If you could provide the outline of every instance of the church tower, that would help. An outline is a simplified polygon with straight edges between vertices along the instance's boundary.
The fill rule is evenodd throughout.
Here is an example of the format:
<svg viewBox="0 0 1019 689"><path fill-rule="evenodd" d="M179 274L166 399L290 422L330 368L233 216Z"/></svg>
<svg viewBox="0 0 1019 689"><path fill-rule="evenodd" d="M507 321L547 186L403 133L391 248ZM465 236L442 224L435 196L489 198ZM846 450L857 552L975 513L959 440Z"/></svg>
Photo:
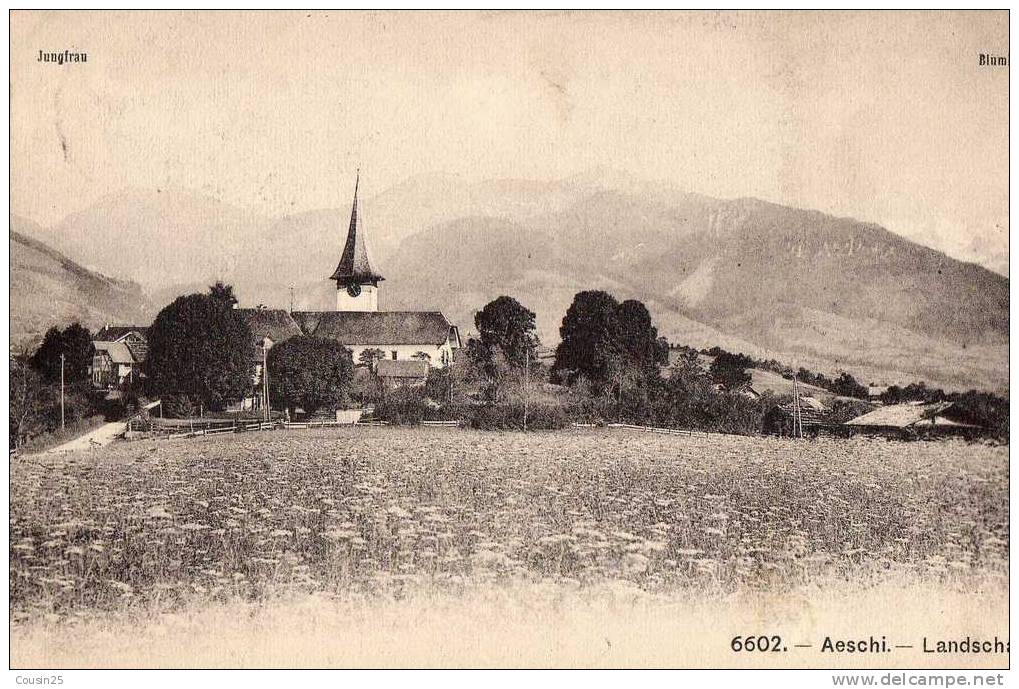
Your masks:
<svg viewBox="0 0 1019 689"><path fill-rule="evenodd" d="M378 312L378 292L379 284L384 278L371 267L367 252L364 229L360 226L358 193L359 172L355 185L353 205L346 243L339 264L330 279L336 281L337 292L336 310L347 312Z"/></svg>

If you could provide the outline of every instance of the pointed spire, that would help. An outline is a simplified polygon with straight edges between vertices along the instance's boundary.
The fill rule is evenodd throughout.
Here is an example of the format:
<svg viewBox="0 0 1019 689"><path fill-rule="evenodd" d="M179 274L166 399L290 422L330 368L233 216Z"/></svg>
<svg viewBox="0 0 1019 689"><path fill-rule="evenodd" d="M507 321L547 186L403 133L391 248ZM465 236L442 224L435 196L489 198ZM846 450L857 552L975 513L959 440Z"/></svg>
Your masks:
<svg viewBox="0 0 1019 689"><path fill-rule="evenodd" d="M342 282L376 282L384 279L371 267L368 256L364 229L361 226L359 216L359 168L356 179L349 229L345 245L340 261L330 279Z"/></svg>

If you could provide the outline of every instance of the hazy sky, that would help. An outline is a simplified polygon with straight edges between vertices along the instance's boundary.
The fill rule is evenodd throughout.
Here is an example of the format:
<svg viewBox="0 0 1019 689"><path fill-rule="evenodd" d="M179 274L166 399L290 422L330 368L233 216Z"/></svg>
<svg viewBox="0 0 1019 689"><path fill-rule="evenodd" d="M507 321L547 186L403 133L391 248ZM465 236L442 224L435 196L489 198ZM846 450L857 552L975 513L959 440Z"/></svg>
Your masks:
<svg viewBox="0 0 1019 689"><path fill-rule="evenodd" d="M1005 270L1008 241L1008 68L978 67L978 54L1008 55L1007 12L955 14L720 13L664 14L180 13L14 12L11 21L11 204L14 211L48 224L126 186L195 189L244 208L275 214L348 204L352 169L361 164L375 193L416 174L443 171L474 178L559 178L597 168L608 168L719 197L749 196L871 220L937 248ZM38 62L38 51L87 51L88 63L61 66Z"/></svg>

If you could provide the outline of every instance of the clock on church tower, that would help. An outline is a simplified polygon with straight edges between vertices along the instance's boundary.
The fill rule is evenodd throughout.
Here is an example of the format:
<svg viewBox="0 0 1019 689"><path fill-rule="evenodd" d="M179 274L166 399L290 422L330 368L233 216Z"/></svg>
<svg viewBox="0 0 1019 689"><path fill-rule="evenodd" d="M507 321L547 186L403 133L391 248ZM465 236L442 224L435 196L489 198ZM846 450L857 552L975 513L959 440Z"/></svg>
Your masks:
<svg viewBox="0 0 1019 689"><path fill-rule="evenodd" d="M365 233L360 223L360 212L358 196L359 174L355 186L351 218L346 241L340 261L330 279L336 282L337 294L336 311L373 312L378 311L378 295L379 283L385 279L370 265L367 249Z"/></svg>

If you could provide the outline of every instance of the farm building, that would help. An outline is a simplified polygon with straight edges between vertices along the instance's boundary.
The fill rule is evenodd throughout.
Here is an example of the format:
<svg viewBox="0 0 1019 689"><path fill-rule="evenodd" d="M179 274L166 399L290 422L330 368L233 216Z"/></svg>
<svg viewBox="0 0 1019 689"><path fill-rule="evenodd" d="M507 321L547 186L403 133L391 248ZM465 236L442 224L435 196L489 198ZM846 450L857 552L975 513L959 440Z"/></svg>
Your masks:
<svg viewBox="0 0 1019 689"><path fill-rule="evenodd" d="M952 402L940 402L932 403L913 402L901 404L885 406L846 422L844 425L853 432L899 436L911 436L931 434L966 434L978 430L977 426L946 418L944 414L951 411L954 406Z"/></svg>
<svg viewBox="0 0 1019 689"><path fill-rule="evenodd" d="M139 326L114 326L106 325L92 338L95 351L90 369L91 382L95 388L109 390L132 382L141 376L141 366L148 352L147 336L147 328Z"/></svg>
<svg viewBox="0 0 1019 689"><path fill-rule="evenodd" d="M827 419L828 409L825 404L816 398L808 396L799 396L799 418L804 435L815 435L825 428L831 425ZM795 435L796 404L793 400L773 407L765 414L762 424L765 433L787 436Z"/></svg>

